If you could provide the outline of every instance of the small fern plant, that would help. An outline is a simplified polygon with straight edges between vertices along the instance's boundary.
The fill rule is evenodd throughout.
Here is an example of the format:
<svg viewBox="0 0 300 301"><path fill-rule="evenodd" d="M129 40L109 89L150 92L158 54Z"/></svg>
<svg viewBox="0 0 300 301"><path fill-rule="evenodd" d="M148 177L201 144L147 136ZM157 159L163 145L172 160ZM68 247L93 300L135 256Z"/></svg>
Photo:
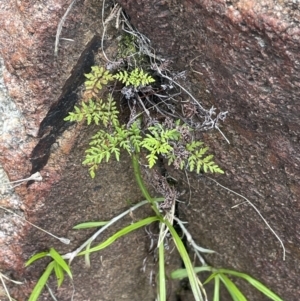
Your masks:
<svg viewBox="0 0 300 301"><path fill-rule="evenodd" d="M110 81L114 80L114 78L112 74L107 70L106 70L102 67L97 66L93 66L91 72L87 74L84 75L87 79L85 82L86 91L91 91L96 98L100 90L102 90L103 86L103 85L107 85Z"/></svg>
<svg viewBox="0 0 300 301"><path fill-rule="evenodd" d="M122 82L125 86L129 86L131 85L135 87L136 88L140 86L145 86L154 82L155 82L155 79L151 76L147 74L144 70L137 68L136 68L129 73L125 70L120 72L115 75L114 74L114 78Z"/></svg>
<svg viewBox="0 0 300 301"><path fill-rule="evenodd" d="M86 90L80 106L75 106L74 112L70 112L64 120L74 122L81 122L85 120L88 125L95 124L102 127L98 131L91 139L83 164L89 166L89 171L92 178L94 178L98 167L103 161L108 162L113 155L119 161L122 148L127 151L130 155L142 152L146 153L146 157L149 168L152 168L157 162L159 156L166 158L169 165L173 164L175 168L185 169L199 173L203 170L205 172L223 173L222 169L213 161L213 155L207 155L208 147L203 147L203 142L197 141L192 141L192 129L185 124L182 124L178 121L167 120L163 123L156 123L147 129L142 129L140 120L138 119L129 125L124 124L120 124L117 103L110 92L105 101L100 97L100 91L109 81L118 80L126 86L132 86L138 90L138 88L155 82L154 78L141 69L136 68L130 72L122 71L114 75L100 67L94 66L90 74L85 74L87 79L85 83Z"/></svg>

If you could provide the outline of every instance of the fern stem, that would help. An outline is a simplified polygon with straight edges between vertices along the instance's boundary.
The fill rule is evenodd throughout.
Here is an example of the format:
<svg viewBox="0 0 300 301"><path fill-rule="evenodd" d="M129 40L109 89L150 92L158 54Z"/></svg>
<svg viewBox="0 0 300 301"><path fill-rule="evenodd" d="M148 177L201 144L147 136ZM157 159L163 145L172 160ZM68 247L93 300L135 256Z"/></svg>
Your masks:
<svg viewBox="0 0 300 301"><path fill-rule="evenodd" d="M133 154L132 157L132 161L134 172L135 177L138 185L143 195L146 199L151 205L152 208L161 221L163 221L163 218L158 209L155 202L151 196L150 195L147 189L141 176L140 167L138 160L138 156L135 154Z"/></svg>

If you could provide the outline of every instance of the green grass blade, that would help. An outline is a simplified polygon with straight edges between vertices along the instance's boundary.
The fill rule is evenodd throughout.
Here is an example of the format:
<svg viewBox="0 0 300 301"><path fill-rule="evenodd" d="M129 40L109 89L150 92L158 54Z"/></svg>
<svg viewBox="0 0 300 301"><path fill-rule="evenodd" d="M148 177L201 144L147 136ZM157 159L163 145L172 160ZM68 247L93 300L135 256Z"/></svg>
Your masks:
<svg viewBox="0 0 300 301"><path fill-rule="evenodd" d="M49 253L51 257L52 257L54 261L58 263L62 268L69 276L72 280L72 274L69 266L59 253L53 248L51 248Z"/></svg>
<svg viewBox="0 0 300 301"><path fill-rule="evenodd" d="M216 272L212 273L204 282L204 284L206 284L216 277L218 277L218 273Z"/></svg>
<svg viewBox="0 0 300 301"><path fill-rule="evenodd" d="M28 301L36 301L41 293L41 292L45 285L54 267L55 262L53 261L49 263L46 269L42 275L39 279L32 292L30 296Z"/></svg>
<svg viewBox="0 0 300 301"><path fill-rule="evenodd" d="M248 275L244 273L234 271L225 269L220 269L219 272L229 274L237 277L242 278L248 282L258 290L268 297L274 301L284 301L279 296L274 293L263 284L257 280Z"/></svg>
<svg viewBox="0 0 300 301"><path fill-rule="evenodd" d="M54 262L54 269L57 280L58 287L60 287L63 282L64 278L64 272L61 266L56 262Z"/></svg>
<svg viewBox="0 0 300 301"><path fill-rule="evenodd" d="M49 252L41 252L39 253L38 253L34 255L25 263L25 267L29 266L30 265L35 261L41 258L48 256Z"/></svg>
<svg viewBox="0 0 300 301"><path fill-rule="evenodd" d="M100 227L105 225L109 222L105 221L101 221L99 222L91 222L81 223L73 227L73 229L87 229L89 228Z"/></svg>
<svg viewBox="0 0 300 301"><path fill-rule="evenodd" d="M199 281L194 271L193 272L193 267L187 252L180 238L177 233L173 227L168 221L163 219L153 200L143 182L140 171L140 168L137 155L132 154L132 162L134 170L135 177L138 185L145 198L151 203L153 209L157 216L156 218L162 222L166 224L172 236L179 253L184 263L187 270L187 273L193 294L196 301L203 301L203 298L200 289L199 285Z"/></svg>
<svg viewBox="0 0 300 301"><path fill-rule="evenodd" d="M238 288L226 275L219 273L219 277L226 287L228 291L232 297L234 301L247 301L246 297L243 294Z"/></svg>
<svg viewBox="0 0 300 301"><path fill-rule="evenodd" d="M193 267L191 261L183 243L181 239L172 225L166 220L163 222L165 222L172 236L178 251L185 265L190 284L195 300L196 301L203 301L202 293L201 293L199 285L199 281L193 269Z"/></svg>
<svg viewBox="0 0 300 301"><path fill-rule="evenodd" d="M171 273L171 278L174 279L180 279L188 277L188 275L186 269L177 269ZM196 267L194 268L194 272L197 273L207 271L213 271L213 268L209 266L203 266L201 267Z"/></svg>
<svg viewBox="0 0 300 301"><path fill-rule="evenodd" d="M220 279L218 275L216 275L214 279L215 279L214 294L213 301L218 301L220 300L219 296L220 297L219 295L220 291Z"/></svg>
<svg viewBox="0 0 300 301"><path fill-rule="evenodd" d="M162 240L159 246L159 296L158 300L161 301L166 301L166 288L165 273L165 269L164 250L164 244Z"/></svg>
<svg viewBox="0 0 300 301"><path fill-rule="evenodd" d="M201 267L195 267L194 270L197 273L206 271L210 271L218 273L227 274L241 278L245 280L254 287L272 300L275 301L284 301L279 296L274 293L263 284L257 280L247 274L235 271L226 269L217 269L207 266L203 266ZM176 270L171 273L171 277L172 279L183 278L187 277L187 273L186 269L179 269L177 270ZM212 278L213 274L203 283L205 284L209 282L213 277Z"/></svg>
<svg viewBox="0 0 300 301"><path fill-rule="evenodd" d="M126 227L125 227L110 237L105 241L102 243L88 250L83 251L78 254L79 255L85 255L86 253L90 253L98 251L105 248L111 244L116 240L121 237L133 231L149 224L155 221L157 221L160 219L156 216L152 217L149 217L132 224Z"/></svg>

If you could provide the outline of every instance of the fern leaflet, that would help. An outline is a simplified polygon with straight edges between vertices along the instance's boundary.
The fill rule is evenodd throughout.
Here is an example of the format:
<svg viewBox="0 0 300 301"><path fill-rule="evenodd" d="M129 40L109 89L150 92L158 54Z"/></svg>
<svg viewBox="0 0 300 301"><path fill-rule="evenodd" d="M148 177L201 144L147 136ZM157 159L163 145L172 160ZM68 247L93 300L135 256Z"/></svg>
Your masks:
<svg viewBox="0 0 300 301"><path fill-rule="evenodd" d="M131 85L135 87L136 88L140 86L144 86L149 84L155 82L155 79L141 69L137 68L136 68L129 73L125 70L126 71L121 71L113 76L115 78L120 81L127 86Z"/></svg>
<svg viewBox="0 0 300 301"><path fill-rule="evenodd" d="M108 82L113 80L115 78L109 72L102 67L97 66L93 66L91 72L87 74L85 74L86 79L85 84L86 90L91 90L96 93L97 93L102 89L102 85L106 85Z"/></svg>

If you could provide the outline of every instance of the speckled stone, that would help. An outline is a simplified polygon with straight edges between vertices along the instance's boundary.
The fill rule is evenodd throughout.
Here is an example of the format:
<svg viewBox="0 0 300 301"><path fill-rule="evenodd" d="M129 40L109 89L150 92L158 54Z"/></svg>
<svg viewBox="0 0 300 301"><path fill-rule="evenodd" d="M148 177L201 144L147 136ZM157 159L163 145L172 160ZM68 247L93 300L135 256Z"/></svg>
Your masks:
<svg viewBox="0 0 300 301"><path fill-rule="evenodd" d="M58 23L68 7L68 3L63 0L51 0L44 3L33 1L17 1L9 0L0 2L0 162L4 176L2 182L16 181L30 176L32 168L31 155L33 150L40 140L39 131L40 125L52 107L56 105L64 85L86 44L90 41L94 34L93 32L87 32L87 26L77 26L82 21L84 3L76 5L67 18L62 32L62 36L71 40L60 40L58 57L54 57L54 43ZM12 210L23 211L22 216L28 218L28 212L34 212L41 204L54 183L59 180L66 157L72 146L76 136L75 129L68 134L62 135L59 139L61 147L50 155L51 164L41 171L44 181L35 183L27 187L25 183L13 189L3 191L1 203ZM21 271L24 267L24 261L20 255L21 240L15 238L25 235L28 225L16 217L0 209L0 219L7 220L1 224L2 243L0 265L1 267ZM35 214L30 214L32 222L36 218ZM85 27L85 33L78 34L78 30L83 30ZM71 39L77 35L76 41ZM9 215L12 219L9 224ZM4 187L1 182L0 187Z"/></svg>

